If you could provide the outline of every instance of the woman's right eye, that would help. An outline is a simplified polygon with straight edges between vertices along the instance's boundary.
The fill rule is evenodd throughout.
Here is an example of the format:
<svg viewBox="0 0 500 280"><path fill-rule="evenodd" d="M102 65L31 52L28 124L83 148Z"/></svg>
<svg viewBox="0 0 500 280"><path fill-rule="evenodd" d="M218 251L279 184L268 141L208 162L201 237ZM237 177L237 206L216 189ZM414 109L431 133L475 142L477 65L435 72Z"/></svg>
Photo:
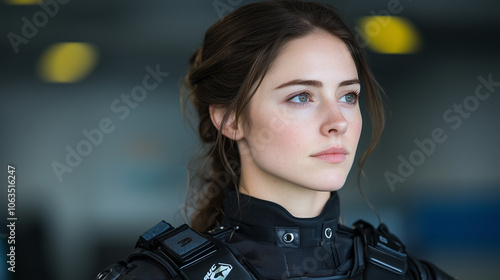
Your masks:
<svg viewBox="0 0 500 280"><path fill-rule="evenodd" d="M290 102L299 104L302 103L306 103L310 101L310 95L308 93L304 92L301 93L296 95L289 100Z"/></svg>

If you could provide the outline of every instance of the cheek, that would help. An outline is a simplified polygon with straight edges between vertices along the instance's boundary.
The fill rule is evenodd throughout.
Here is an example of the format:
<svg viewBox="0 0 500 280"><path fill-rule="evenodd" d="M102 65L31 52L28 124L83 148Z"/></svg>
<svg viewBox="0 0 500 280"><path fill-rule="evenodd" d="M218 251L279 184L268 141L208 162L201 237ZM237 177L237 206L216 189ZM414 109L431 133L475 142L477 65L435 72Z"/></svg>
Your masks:
<svg viewBox="0 0 500 280"><path fill-rule="evenodd" d="M252 148L253 152L258 154L267 158L271 157L277 160L287 158L294 154L289 152L299 149L304 146L309 142L306 137L307 135L311 135L311 133L306 133L307 124L298 121L272 110L267 110L267 112L274 112L272 113L266 113L266 109L252 115L252 124L249 131L248 138L249 143Z"/></svg>
<svg viewBox="0 0 500 280"><path fill-rule="evenodd" d="M357 143L360 137L360 136L362 129L362 118L361 114L359 110L356 111L358 112L352 112L354 113L349 116L348 123L349 121L348 133L350 138Z"/></svg>

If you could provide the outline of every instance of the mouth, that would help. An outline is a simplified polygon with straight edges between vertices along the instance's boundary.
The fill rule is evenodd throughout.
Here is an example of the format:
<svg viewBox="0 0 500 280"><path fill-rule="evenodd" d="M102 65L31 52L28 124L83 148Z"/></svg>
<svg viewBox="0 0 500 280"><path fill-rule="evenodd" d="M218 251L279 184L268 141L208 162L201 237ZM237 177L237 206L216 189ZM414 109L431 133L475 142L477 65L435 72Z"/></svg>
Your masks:
<svg viewBox="0 0 500 280"><path fill-rule="evenodd" d="M333 147L312 155L311 157L313 157L329 163L339 163L344 162L348 153L347 152L343 147L339 146L340 147Z"/></svg>

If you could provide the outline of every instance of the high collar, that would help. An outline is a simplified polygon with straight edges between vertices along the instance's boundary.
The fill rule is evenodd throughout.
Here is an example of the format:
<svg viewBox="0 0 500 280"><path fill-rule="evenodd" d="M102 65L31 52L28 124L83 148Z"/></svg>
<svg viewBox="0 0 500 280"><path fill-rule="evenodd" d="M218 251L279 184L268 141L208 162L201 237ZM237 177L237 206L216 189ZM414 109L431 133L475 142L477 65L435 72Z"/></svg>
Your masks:
<svg viewBox="0 0 500 280"><path fill-rule="evenodd" d="M339 199L336 192L332 192L330 198L325 205L320 215L312 218L297 218L292 215L284 208L278 204L268 201L237 193L235 190L227 190L225 194L224 205L224 209L226 221L229 225L236 228L238 233L242 234L256 241L278 245L280 247L303 248L318 246L333 240L338 224L339 212Z"/></svg>

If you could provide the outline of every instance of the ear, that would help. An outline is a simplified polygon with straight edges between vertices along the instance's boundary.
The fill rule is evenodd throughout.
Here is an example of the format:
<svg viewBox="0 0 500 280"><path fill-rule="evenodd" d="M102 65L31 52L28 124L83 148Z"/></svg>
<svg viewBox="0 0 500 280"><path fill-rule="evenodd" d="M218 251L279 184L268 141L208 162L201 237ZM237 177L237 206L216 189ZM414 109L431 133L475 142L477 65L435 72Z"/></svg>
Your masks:
<svg viewBox="0 0 500 280"><path fill-rule="evenodd" d="M225 107L214 105L209 105L209 111L212 122L217 129L225 136L231 139L236 141L241 139L244 137L244 133L242 129L235 120L235 115L232 111L227 120L221 129L221 123L223 118L227 111Z"/></svg>

